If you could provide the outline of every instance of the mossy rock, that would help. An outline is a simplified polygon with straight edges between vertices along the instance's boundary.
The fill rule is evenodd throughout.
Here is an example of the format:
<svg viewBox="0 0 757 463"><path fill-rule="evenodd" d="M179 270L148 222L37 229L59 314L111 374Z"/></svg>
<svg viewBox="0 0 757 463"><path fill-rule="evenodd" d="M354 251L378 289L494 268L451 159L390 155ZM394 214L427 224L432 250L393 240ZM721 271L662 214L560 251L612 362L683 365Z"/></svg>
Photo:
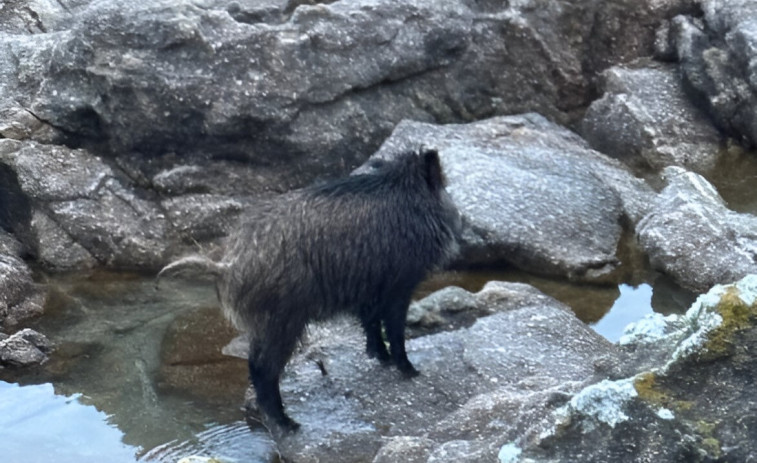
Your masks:
<svg viewBox="0 0 757 463"><path fill-rule="evenodd" d="M744 301L736 287L730 287L722 295L718 304L714 309L722 318L722 322L720 326L709 333L705 349L700 356L700 360L715 360L732 354L734 348L733 339L736 332L755 326L757 321L757 302L750 305Z"/></svg>

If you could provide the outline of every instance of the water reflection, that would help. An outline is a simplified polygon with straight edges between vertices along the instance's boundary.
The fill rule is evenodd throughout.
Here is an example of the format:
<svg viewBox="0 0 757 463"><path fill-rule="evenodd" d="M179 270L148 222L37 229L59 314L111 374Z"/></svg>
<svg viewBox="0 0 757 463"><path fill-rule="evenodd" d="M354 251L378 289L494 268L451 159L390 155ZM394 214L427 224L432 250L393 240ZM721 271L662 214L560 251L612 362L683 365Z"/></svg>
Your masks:
<svg viewBox="0 0 757 463"><path fill-rule="evenodd" d="M221 349L235 334L221 316L212 286L182 282L163 282L160 291L155 291L153 279L142 275L98 272L87 276L59 276L48 282L50 293L46 315L30 326L48 335L57 347L49 362L39 368L19 371L2 370L0 378L26 385L52 383L58 396L85 395L87 404L108 414L110 424L118 427L118 441L131 452L129 461L134 461L143 453L169 442L190 441L210 429L216 429L216 435L230 434L224 442L240 441L223 454L231 461L264 462L271 461L272 445L264 433L246 428L240 408L247 385L245 362L221 355ZM57 455L80 456L79 445L90 440L75 421L60 425L69 426L73 438L59 442L56 453L51 454L32 445L24 449L24 458L17 461L61 461ZM46 436L45 423L37 421L35 426ZM54 407L54 401L42 401L40 407ZM120 461L114 458L75 461ZM247 430L244 439L240 429Z"/></svg>
<svg viewBox="0 0 757 463"><path fill-rule="evenodd" d="M757 151L747 152L736 148L732 148L721 155L715 169L707 175L707 179L713 184L730 209L739 212L744 212L757 215L757 196L754 192L754 186L757 182Z"/></svg>
<svg viewBox="0 0 757 463"><path fill-rule="evenodd" d="M635 287L624 284L619 285L619 295L604 317L592 324L593 329L612 342L617 342L623 333L624 328L629 324L638 320L648 313L652 313L652 295L653 291L651 286L647 284L643 284Z"/></svg>
<svg viewBox="0 0 757 463"><path fill-rule="evenodd" d="M501 271L481 270L472 270L463 272L446 272L437 275L422 285L415 296L422 297L440 288L451 285L458 286L472 292L477 292L489 281L495 280L526 283L571 307L577 317L612 342L616 342L627 325L642 318L646 314L654 311L667 315L673 313L684 313L695 300L696 295L680 287L670 279L660 275L650 277L651 283L608 285L577 284L561 280L533 275L514 270Z"/></svg>
<svg viewBox="0 0 757 463"><path fill-rule="evenodd" d="M135 455L139 449L122 442L123 433L109 422L109 416L93 407L82 403L82 395L64 396L56 395L51 383L24 387L0 381L0 450L4 463L45 463L128 462L132 463L136 461Z"/></svg>

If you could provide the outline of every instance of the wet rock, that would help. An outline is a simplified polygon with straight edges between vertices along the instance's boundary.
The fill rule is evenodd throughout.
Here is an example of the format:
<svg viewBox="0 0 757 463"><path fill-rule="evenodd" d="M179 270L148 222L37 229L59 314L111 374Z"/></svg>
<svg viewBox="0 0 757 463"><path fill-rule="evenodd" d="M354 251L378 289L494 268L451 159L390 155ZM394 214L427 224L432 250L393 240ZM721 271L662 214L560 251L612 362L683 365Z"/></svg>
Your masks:
<svg viewBox="0 0 757 463"><path fill-rule="evenodd" d="M96 265L158 267L166 250L168 226L163 211L152 202L142 198L101 159L84 150L72 150L64 147L0 139L0 166L8 182L2 194L14 202L6 219L7 225L41 261L45 265L55 269L78 268Z"/></svg>
<svg viewBox="0 0 757 463"><path fill-rule="evenodd" d="M179 459L177 463L223 463L222 460L210 457L200 456L190 456Z"/></svg>
<svg viewBox="0 0 757 463"><path fill-rule="evenodd" d="M64 0L56 1L34 0L9 0L0 5L0 33L21 34L37 34L51 32L68 26L76 13L93 0Z"/></svg>
<svg viewBox="0 0 757 463"><path fill-rule="evenodd" d="M42 314L45 296L43 291L34 284L30 271L24 262L12 256L0 253L0 329L14 327L24 320Z"/></svg>
<svg viewBox="0 0 757 463"><path fill-rule="evenodd" d="M48 359L47 354L51 352L53 345L45 336L33 330L27 328L16 333L0 341L0 366L15 367L25 367L43 363Z"/></svg>
<svg viewBox="0 0 757 463"><path fill-rule="evenodd" d="M604 96L591 104L582 123L582 134L594 149L634 166L650 167L657 171L672 164L705 174L714 167L724 142L723 138L702 110L694 106L684 91L679 73L674 65L638 61L634 67L613 67L603 73Z"/></svg>
<svg viewBox="0 0 757 463"><path fill-rule="evenodd" d="M519 450L519 461L651 461L748 461L757 452L754 425L757 412L749 390L750 374L755 365L754 357L748 353L757 340L757 275L750 275L734 284L715 287L696 301L686 314L665 317L655 314L628 328L623 342L637 371L627 378L595 384L583 389L554 414L557 425L534 440L521 439L510 444ZM651 351L661 354L651 361L648 355Z"/></svg>
<svg viewBox="0 0 757 463"><path fill-rule="evenodd" d="M712 186L701 176L677 167L670 167L663 170L667 185L653 204L648 215L638 224L637 231L640 246L648 255L652 266L673 277L680 285L696 291L704 291L716 284L732 282L748 274L757 272L757 217L750 214L741 214L730 211Z"/></svg>
<svg viewBox="0 0 757 463"><path fill-rule="evenodd" d="M493 315L481 318L468 328L411 339L408 344L409 355L422 374L410 381L401 379L397 371L365 359L362 331L347 321L337 321L311 330L306 351L295 355L281 383L288 412L303 424L299 433L278 436L279 451L289 461L384 461L493 461L507 437L539 430L551 423L543 421L585 383L598 380L595 364L599 358L618 363L617 349L577 319L567 307L547 296L531 297L537 292L527 285L493 282L471 297L488 306ZM317 356L328 375L312 360Z"/></svg>
<svg viewBox="0 0 757 463"><path fill-rule="evenodd" d="M374 463L392 463L397 461L401 461L411 463L423 463L427 462L430 455L430 450L434 445L434 441L430 439L422 437L394 437L388 439L388 442L381 447L373 460Z"/></svg>
<svg viewBox="0 0 757 463"><path fill-rule="evenodd" d="M5 32L31 31L36 34L1 38L13 43L7 56L0 55L0 74L9 78L1 86L0 127L28 120L27 112L2 113L6 104L29 112L38 121L60 130L60 136L109 146L120 154L134 150L152 154L172 152L235 157L263 163L286 160L295 155L314 172L348 168L362 161L401 119L467 121L498 114L536 110L560 122L574 120L591 98L591 76L611 63L650 54L656 27L662 18L687 10L691 0L632 2L627 1L558 3L531 1L507 3L415 0L411 2L364 0L349 2L154 1L134 3L74 1L55 3L18 0L5 3Z"/></svg>
<svg viewBox="0 0 757 463"><path fill-rule="evenodd" d="M412 302L408 310L407 323L411 325L418 324L425 327L431 327L440 325L446 321L444 314L449 313L453 314L463 312L475 312L478 308L478 302L475 296L463 289L458 287L451 286L435 292L420 301Z"/></svg>
<svg viewBox="0 0 757 463"><path fill-rule="evenodd" d="M19 106L11 106L0 110L0 137L19 140L31 139L46 143L50 143L59 138L61 134L51 126L40 120L27 110Z"/></svg>
<svg viewBox="0 0 757 463"><path fill-rule="evenodd" d="M695 92L713 118L723 130L747 144L757 145L757 115L753 109L757 104L757 68L752 64L757 57L757 30L753 20L757 15L757 4L751 1L705 0L700 3L704 14L702 19L685 16L675 17L671 31L686 84Z"/></svg>
<svg viewBox="0 0 757 463"><path fill-rule="evenodd" d="M19 258L23 256L24 252L24 246L12 235L4 230L0 228L0 254L8 255Z"/></svg>
<svg viewBox="0 0 757 463"><path fill-rule="evenodd" d="M146 169L144 159L139 159L134 162L134 168L151 177L149 185L159 193L172 196L194 194L211 194L229 196L263 196L267 194L281 193L296 187L296 183L287 183L287 177L297 177L292 174L285 175L271 167L238 162L222 161L215 161L211 163L183 164L180 159L171 159L167 167L158 169L156 173L151 172L148 166Z"/></svg>
<svg viewBox="0 0 757 463"><path fill-rule="evenodd" d="M207 241L225 236L232 230L237 218L246 206L246 202L242 200L219 195L184 195L164 200L160 203L175 231L185 240Z"/></svg>
<svg viewBox="0 0 757 463"><path fill-rule="evenodd" d="M620 163L594 151L577 135L534 114L494 118L465 125L436 125L403 121L374 157L389 157L400 150L425 145L439 150L448 182L448 190L469 226L464 236L463 262L467 263L494 264L511 263L525 270L580 279L593 279L606 276L618 266L616 252L622 230L621 222L635 223L644 213L653 194L652 190Z"/></svg>
<svg viewBox="0 0 757 463"><path fill-rule="evenodd" d="M536 110L559 122L574 122L593 95L591 75L618 59L627 60L649 52L659 19L688 9L689 0L635 2L613 0L602 5L587 0L565 5L532 1L499 4L462 0L395 2L384 0L361 0L354 2L182 0L129 3L77 0L54 2L18 0L4 2L0 27L0 135L3 139L5 175L24 182L12 190L27 198L14 205L11 230L28 252L53 269L101 266L154 267L193 240L212 240L226 233L245 198L272 194L346 171L363 161L402 119L464 122L499 114ZM514 258L527 269L546 263L547 273L602 276L611 269L618 226L605 226L590 236L586 254ZM494 240L500 249L489 256L481 250L478 261L497 261L511 243ZM16 150L36 173L30 176L15 159ZM71 162L62 167L58 154L71 152ZM62 193L48 178L74 190ZM612 201L599 210L614 215ZM86 147L75 151L60 145ZM594 243L603 231L608 237Z"/></svg>

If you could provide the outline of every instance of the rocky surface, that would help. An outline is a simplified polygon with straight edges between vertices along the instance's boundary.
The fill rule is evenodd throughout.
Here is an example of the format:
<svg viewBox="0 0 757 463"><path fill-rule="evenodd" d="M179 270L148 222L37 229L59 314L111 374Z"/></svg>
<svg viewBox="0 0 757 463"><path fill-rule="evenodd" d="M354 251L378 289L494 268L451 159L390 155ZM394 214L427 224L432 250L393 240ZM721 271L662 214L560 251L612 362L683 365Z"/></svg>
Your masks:
<svg viewBox="0 0 757 463"><path fill-rule="evenodd" d="M700 292L705 291L715 284L732 282L750 273L757 273L757 216L730 211L713 187L700 175L676 167L668 167L664 172L667 185L656 199L649 212L638 224L638 239L641 247L648 255L652 265L675 278L681 285Z"/></svg>
<svg viewBox="0 0 757 463"><path fill-rule="evenodd" d="M757 68L753 64L757 56L757 29L754 19L757 15L757 4L748 0L702 0L701 7L704 13L704 17L678 16L669 30L686 84L697 96L721 128L747 144L757 145L757 117L754 108L757 103Z"/></svg>
<svg viewBox="0 0 757 463"><path fill-rule="evenodd" d="M30 270L22 261L12 256L0 253L0 329L10 329L15 327L21 322L29 318L42 314L44 302L44 292L34 283Z"/></svg>
<svg viewBox="0 0 757 463"><path fill-rule="evenodd" d="M635 177L622 164L594 151L577 135L534 114L495 118L464 125L434 125L408 121L401 123L376 154L374 158L386 158L399 151L423 145L438 149L448 181L448 190L470 228L464 235L463 260L467 263L499 264L508 263L533 272L588 279L605 276L619 265L616 253L622 230L621 223L635 223L645 212L653 192L643 181Z"/></svg>
<svg viewBox="0 0 757 463"><path fill-rule="evenodd" d="M486 134L480 125L438 128L445 132L467 131L467 142L512 152L504 159L456 141L449 174L453 189L472 224L465 264L514 264L523 269L587 280L609 277L617 266L616 250L622 222L634 225L646 211L648 193L623 172L598 159L579 138L546 120L574 124L594 96L596 73L612 65L652 54L657 27L673 15L696 11L694 1L635 2L512 2L504 5L450 0L327 2L158 0L126 5L105 1L72 0L55 3L17 0L3 4L0 40L0 136L5 138L0 168L13 208L0 222L25 246L24 251L50 269L73 269L97 266L155 268L187 247L226 235L249 201L344 172L362 162L403 119L433 122L467 122L498 114L536 110L547 118L525 115L504 123L516 136ZM634 145L666 152L661 136ZM665 93L660 108L680 97L678 90ZM602 137L609 146L622 146L627 138L616 138ZM665 78L653 91L665 91L671 84ZM660 123L653 118L638 121L646 127ZM489 178L476 185L472 172ZM679 143L674 157L689 149ZM514 174L494 179L494 171ZM659 73L639 71L659 79Z"/></svg>
<svg viewBox="0 0 757 463"><path fill-rule="evenodd" d="M655 29L663 18L691 9L691 0L650 2L641 9L636 2L515 2L506 5L449 0L442 2L423 0L400 3L376 0L297 5L304 2L151 1L131 4L77 1L54 4L19 0L4 3L8 50L0 63L0 72L7 76L2 126L29 119L29 114L71 138L105 143L119 152L137 151L160 154L172 151L222 155L269 162L297 154L310 169L356 164L403 118L465 121L497 114L537 110L559 121L570 121L590 99L591 75L612 63L651 53Z"/></svg>
<svg viewBox="0 0 757 463"><path fill-rule="evenodd" d="M657 171L667 166L676 165L698 172L706 173L714 168L724 143L724 138L701 109L697 108L684 92L678 69L675 65L643 61L635 63L635 67L613 67L603 73L603 96L591 104L582 122L581 134L595 149L630 165Z"/></svg>
<svg viewBox="0 0 757 463"><path fill-rule="evenodd" d="M303 425L298 433L278 437L279 449L286 460L294 462L317 461L349 462L360 461L407 461L433 461L438 458L453 461L493 461L503 443L519 435L537 431L551 422L550 412L560 406L585 384L592 382L618 367L618 352L611 344L578 320L567 307L526 285L496 282L488 284L482 291L470 296L493 314L479 319L468 328L413 339L408 344L409 356L422 375L412 380L403 380L395 369L381 366L378 362L366 361L363 336L360 329L346 321L326 325L311 331L307 348L290 363L282 383L282 393L289 413ZM328 374L324 376L314 360L320 360Z"/></svg>
<svg viewBox="0 0 757 463"><path fill-rule="evenodd" d="M754 448L754 410L747 385L754 360L748 353L757 338L757 275L752 275L733 285L719 286L700 298L685 315L651 315L628 328L619 346L611 345L580 324L562 305L524 285L495 282L466 298L493 311L465 329L420 337L409 342L410 356L424 372L419 378L403 382L394 371L364 360L358 327L343 323L319 327L311 333L309 344L292 362L282 383L288 410L304 424L297 434L276 435L280 454L289 461L379 462L484 461L516 462L607 461L747 461ZM444 305L445 295L437 294L433 306ZM459 295L448 295L452 307L458 306ZM324 377L314 360L322 361L328 374Z"/></svg>
<svg viewBox="0 0 757 463"><path fill-rule="evenodd" d="M26 367L43 363L48 359L47 354L51 352L53 345L45 336L33 330L27 328L3 339L0 337L0 369L3 367Z"/></svg>
<svg viewBox="0 0 757 463"><path fill-rule="evenodd" d="M516 461L686 461L697 462L720 461L750 461L755 453L755 420L757 409L748 392L755 358L747 352L754 348L757 332L757 275L749 275L735 284L715 287L696 301L686 314L665 317L655 314L630 327L622 341L636 367L635 375L591 386L572 397L567 406L555 413L558 423L552 432L543 433L538 442L528 442Z"/></svg>
<svg viewBox="0 0 757 463"><path fill-rule="evenodd" d="M28 251L37 256L41 263L55 269L83 268L98 265L155 267L160 263L166 246L165 237L168 227L164 213L151 202L141 199L119 179L114 171L101 159L82 150L10 140L0 140L0 156L5 184L2 195L11 205L10 212L3 225L24 239Z"/></svg>
<svg viewBox="0 0 757 463"><path fill-rule="evenodd" d="M62 0L58 1L36 0L6 0L0 7L0 33L17 34L40 34L68 28L71 22L81 10L93 0Z"/></svg>
<svg viewBox="0 0 757 463"><path fill-rule="evenodd" d="M244 199L209 193L188 194L175 197L164 197L142 186L127 175L125 170L84 149L76 149L27 141L0 139L0 178L3 183L0 200L9 206L0 215L0 225L14 233L23 243L6 240L9 251L34 256L39 263L51 270L83 269L97 266L154 269L164 264L169 253L173 253L192 240L207 241L227 234L245 203ZM161 188L169 189L165 180Z"/></svg>
<svg viewBox="0 0 757 463"><path fill-rule="evenodd" d="M590 282L618 282L620 236L634 232L654 269L699 292L757 272L757 224L753 215L733 213L703 177L718 163L722 144L757 145L754 2L714 0L441 1L159 0L125 3L108 0L9 0L0 4L0 326L0 360L5 367L44 362L50 347L41 336L26 329L10 335L25 318L40 313L44 298L24 260L52 271L102 267L155 269L186 247L204 246L227 234L238 215L259 198L351 171L378 149L377 158L422 145L440 149L451 194L468 222L460 265L514 266L527 271ZM308 345L291 363L282 387L289 412L304 424L300 434L275 437L287 461L748 461L757 451L751 354L756 337L753 277L733 286L716 288L683 316L653 316L638 323L614 346L577 320L563 305L525 285L496 283L475 294L451 287L411 306L410 357L424 374L411 382L365 358L361 330L344 322L314 328ZM191 389L207 350L194 344L185 363L171 346L187 344L179 328L168 332L162 382L183 391ZM128 322L123 310L95 324L102 332L141 330L135 356L166 333L143 303L137 321ZM144 363L135 362L129 382L137 385L146 408L156 396ZM665 187L657 194L617 159L645 169L652 178L664 167ZM92 332L83 330L75 355L92 344ZM207 321L198 318L193 333L206 331ZM588 143L565 127L580 128ZM110 392L108 375L96 379ZM208 393L222 389L211 381Z"/></svg>

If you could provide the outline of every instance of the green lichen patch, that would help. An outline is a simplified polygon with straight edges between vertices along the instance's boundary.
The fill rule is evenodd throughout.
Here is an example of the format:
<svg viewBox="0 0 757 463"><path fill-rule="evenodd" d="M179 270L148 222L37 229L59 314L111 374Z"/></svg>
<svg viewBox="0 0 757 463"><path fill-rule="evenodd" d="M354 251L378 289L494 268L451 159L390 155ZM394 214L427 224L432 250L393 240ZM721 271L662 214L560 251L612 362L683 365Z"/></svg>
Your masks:
<svg viewBox="0 0 757 463"><path fill-rule="evenodd" d="M734 287L729 287L722 295L718 304L714 308L722 318L722 322L719 327L709 333L705 351L701 355L700 360L712 360L731 355L734 347L733 342L734 334L738 331L754 326L757 319L757 303L749 305L740 297L739 290Z"/></svg>
<svg viewBox="0 0 757 463"><path fill-rule="evenodd" d="M691 409L692 405L691 401L680 400L674 396L672 392L668 390L658 382L656 373L651 372L645 372L636 376L634 380L634 386L639 398L654 406L668 408L678 412L685 411Z"/></svg>
<svg viewBox="0 0 757 463"><path fill-rule="evenodd" d="M638 395L641 399L652 404L662 406L667 406L669 401L669 395L658 386L656 382L656 375L651 372L645 372L635 377L634 386Z"/></svg>
<svg viewBox="0 0 757 463"><path fill-rule="evenodd" d="M757 315L757 304L748 305L743 301L737 288L729 287L721 297L720 303L716 308L723 318L723 323L722 328L733 330L746 328L754 323L755 318Z"/></svg>
<svg viewBox="0 0 757 463"><path fill-rule="evenodd" d="M716 459L720 457L722 452L720 441L715 436L715 431L717 427L716 423L701 420L695 423L695 428L701 438L700 447L711 457Z"/></svg>
<svg viewBox="0 0 757 463"><path fill-rule="evenodd" d="M694 402L686 400L680 400L674 390L669 389L663 384L667 379L663 376L659 376L653 372L645 372L636 376L634 380L634 386L639 398L654 408L660 407L666 409L674 410L679 423L683 425L690 430L691 435L695 436L699 449L710 458L717 459L722 455L721 442L717 439L716 434L718 423L704 420L698 418L699 413L694 410Z"/></svg>

